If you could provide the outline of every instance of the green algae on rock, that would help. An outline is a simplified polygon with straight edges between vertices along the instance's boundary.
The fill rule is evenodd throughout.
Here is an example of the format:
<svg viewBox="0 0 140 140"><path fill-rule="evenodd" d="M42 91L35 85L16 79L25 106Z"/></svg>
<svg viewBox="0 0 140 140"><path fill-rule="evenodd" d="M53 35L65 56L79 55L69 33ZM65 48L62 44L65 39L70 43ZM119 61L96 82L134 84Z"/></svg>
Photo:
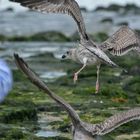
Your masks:
<svg viewBox="0 0 140 140"><path fill-rule="evenodd" d="M10 36L12 37L8 36L0 35L0 41L21 41L19 42L24 41L29 41L27 42L32 41L41 41L56 42L69 42L70 40L71 39L62 33L55 31L49 31L47 32L43 32L32 35L26 36Z"/></svg>

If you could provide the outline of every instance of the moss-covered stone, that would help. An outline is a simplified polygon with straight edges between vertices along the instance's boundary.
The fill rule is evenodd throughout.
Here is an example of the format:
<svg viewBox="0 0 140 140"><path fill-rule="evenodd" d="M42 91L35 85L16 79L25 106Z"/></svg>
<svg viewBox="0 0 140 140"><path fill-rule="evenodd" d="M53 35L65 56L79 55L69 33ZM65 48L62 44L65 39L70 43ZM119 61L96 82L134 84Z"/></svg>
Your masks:
<svg viewBox="0 0 140 140"><path fill-rule="evenodd" d="M53 41L58 42L66 42L70 40L70 39L63 34L59 32L53 31L49 32L39 33L30 37L32 38L30 39L35 40L46 41L55 42Z"/></svg>
<svg viewBox="0 0 140 140"><path fill-rule="evenodd" d="M66 36L62 33L54 31L50 31L46 32L43 32L28 36L15 36L7 37L9 36L0 35L0 41L41 41L56 42L66 42L70 41L70 38Z"/></svg>
<svg viewBox="0 0 140 140"><path fill-rule="evenodd" d="M7 123L21 121L28 121L26 120L36 121L37 119L37 113L35 107L35 105L30 102L26 101L24 101L21 103L19 103L15 101L10 101L6 100L1 106L0 121L2 123ZM11 105L11 107L6 108L7 105Z"/></svg>

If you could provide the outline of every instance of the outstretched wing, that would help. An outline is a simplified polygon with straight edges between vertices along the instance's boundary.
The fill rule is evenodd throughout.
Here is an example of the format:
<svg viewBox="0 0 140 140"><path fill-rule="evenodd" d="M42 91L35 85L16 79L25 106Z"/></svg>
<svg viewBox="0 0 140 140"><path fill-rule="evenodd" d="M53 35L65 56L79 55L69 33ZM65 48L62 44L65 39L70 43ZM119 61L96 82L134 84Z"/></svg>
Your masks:
<svg viewBox="0 0 140 140"><path fill-rule="evenodd" d="M88 39L88 37L86 33L85 25L83 19L78 3L74 0L9 0L11 1L20 3L21 5L27 7L31 9L36 10L40 12L47 13L45 12L56 13L61 13L71 15L76 22L78 26L79 31L81 39Z"/></svg>
<svg viewBox="0 0 140 140"><path fill-rule="evenodd" d="M83 46L96 57L103 62L110 65L111 66L116 67L120 67L112 61L105 53L106 52L104 52L99 48L97 46L92 40L87 40L89 41L81 41L79 45L82 46Z"/></svg>
<svg viewBox="0 0 140 140"><path fill-rule="evenodd" d="M84 124L86 130L93 134L94 135L104 135L112 131L122 125L131 121L135 120L139 120L140 118L140 108L136 108L126 111L123 112L115 115L107 119L103 122L99 124L91 125L93 124Z"/></svg>
<svg viewBox="0 0 140 140"><path fill-rule="evenodd" d="M99 134L99 135L103 135L110 132L116 128L126 123L131 121L140 119L140 108L137 108L127 111L124 112L113 116L106 120L102 123L101 122L101 127L103 128Z"/></svg>
<svg viewBox="0 0 140 140"><path fill-rule="evenodd" d="M59 105L65 109L69 115L69 117L70 117L72 121L74 126L77 126L81 122L79 117L75 110L66 102L61 98L53 93L41 79L32 71L24 61L22 58L21 58L16 54L14 54L15 60L17 65L22 72L29 78L31 82L39 88L41 89L50 96L53 100L57 102L58 104Z"/></svg>
<svg viewBox="0 0 140 140"><path fill-rule="evenodd" d="M140 53L140 36L134 31L128 27L127 26L123 26L108 39L106 41L100 45L100 49L104 50L104 51L108 50L112 55L120 56L124 55L130 51L133 50L138 50Z"/></svg>

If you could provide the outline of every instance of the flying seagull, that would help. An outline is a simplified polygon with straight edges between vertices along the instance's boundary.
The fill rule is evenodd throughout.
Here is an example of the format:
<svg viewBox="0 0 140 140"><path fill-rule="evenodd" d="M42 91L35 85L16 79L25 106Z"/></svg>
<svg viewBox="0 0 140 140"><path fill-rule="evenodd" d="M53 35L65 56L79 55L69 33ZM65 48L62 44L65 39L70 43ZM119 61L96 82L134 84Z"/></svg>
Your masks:
<svg viewBox="0 0 140 140"><path fill-rule="evenodd" d="M102 44L98 45L87 35L85 26L81 12L78 3L74 0L9 0L11 1L20 3L21 5L40 12L45 13L61 13L71 15L78 27L78 30L80 37L79 47L72 49L71 49L65 53L62 57L64 59L72 59L72 60L80 63L83 65L74 75L74 81L75 83L78 79L78 74L88 65L97 65L97 72L96 89L96 93L98 93L99 89L99 72L101 63L105 63L114 67L118 66L106 55L104 51L108 50L111 54L116 55L123 55L130 51L131 50L140 50L140 43L138 35L132 30L126 26L121 28L120 30L115 33L115 34Z"/></svg>
<svg viewBox="0 0 140 140"><path fill-rule="evenodd" d="M140 119L140 108L134 108L124 112L116 114L108 118L104 121L100 123L96 124L92 124L85 122L82 121L79 116L73 108L68 103L51 91L45 83L32 71L24 61L22 58L21 58L16 54L13 56L15 57L15 61L18 67L30 80L30 81L40 89L41 89L47 94L59 105L63 108L65 109L65 110L68 114L72 122L73 127L72 128L73 140L95 140L96 138L96 136L101 136L106 134L112 131L122 125L126 123L131 121Z"/></svg>

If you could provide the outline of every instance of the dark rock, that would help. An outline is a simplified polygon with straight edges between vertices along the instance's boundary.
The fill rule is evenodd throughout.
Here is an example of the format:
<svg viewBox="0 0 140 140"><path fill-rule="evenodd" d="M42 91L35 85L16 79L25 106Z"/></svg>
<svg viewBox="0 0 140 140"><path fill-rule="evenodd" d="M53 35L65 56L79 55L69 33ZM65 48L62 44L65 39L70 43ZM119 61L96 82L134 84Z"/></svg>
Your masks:
<svg viewBox="0 0 140 140"><path fill-rule="evenodd" d="M12 139L19 140L24 138L24 135L22 131L17 129L13 129L10 131L9 132L7 136L7 139Z"/></svg>
<svg viewBox="0 0 140 140"><path fill-rule="evenodd" d="M11 7L8 7L8 8L3 11L5 12L13 12L15 10Z"/></svg>
<svg viewBox="0 0 140 140"><path fill-rule="evenodd" d="M44 104L46 105L42 105L38 107L38 111L42 111L53 112L59 112L63 110L57 105L55 104Z"/></svg>
<svg viewBox="0 0 140 140"><path fill-rule="evenodd" d="M45 59L43 60L48 59L52 58L50 59L55 59L54 54L50 52L44 52L46 53L41 53L34 56L29 57L32 59Z"/></svg>
<svg viewBox="0 0 140 140"><path fill-rule="evenodd" d="M9 100L5 100L2 105L3 105L7 106L11 104L12 107L8 109L4 108L1 109L0 118L0 122L3 123L8 123L12 122L25 121L29 120L36 121L37 119L37 114L35 106L32 102L26 101L24 101L21 103L15 101Z"/></svg>
<svg viewBox="0 0 140 140"><path fill-rule="evenodd" d="M105 18L101 20L101 23L113 23L113 19L109 17L110 18Z"/></svg>
<svg viewBox="0 0 140 140"><path fill-rule="evenodd" d="M58 42L65 42L70 41L68 37L67 37L63 34L59 32L53 31L48 31L50 32L45 32L36 34L32 36L31 35L31 39L35 41L36 40L42 41L46 41L55 42L53 41Z"/></svg>
<svg viewBox="0 0 140 140"><path fill-rule="evenodd" d="M107 7L103 7L101 6L96 8L95 11L106 11L119 12L123 14L127 14L127 13L131 12L135 14L136 14L140 13L140 8L134 4L127 4L124 6L116 4L112 4Z"/></svg>
<svg viewBox="0 0 140 140"><path fill-rule="evenodd" d="M133 14L139 14L140 12L140 7L136 6L138 5L132 4L128 4L124 7L125 9L125 13L129 12L133 12Z"/></svg>
<svg viewBox="0 0 140 140"><path fill-rule="evenodd" d="M3 41L3 40L6 41L41 41L56 42L66 42L70 41L70 38L66 36L62 33L54 31L50 31L48 32L43 32L28 36L17 36L7 37L2 35L0 36L0 40Z"/></svg>
<svg viewBox="0 0 140 140"><path fill-rule="evenodd" d="M123 6L115 4L112 4L107 7L103 7L101 6L96 8L95 11L112 11L116 12L120 11L123 7Z"/></svg>
<svg viewBox="0 0 140 140"><path fill-rule="evenodd" d="M117 23L118 26L125 26L123 25L128 26L129 26L129 23L127 22L120 22L122 23Z"/></svg>
<svg viewBox="0 0 140 140"><path fill-rule="evenodd" d="M81 11L87 13L85 12L89 12L88 11L86 7L81 7L80 9Z"/></svg>

